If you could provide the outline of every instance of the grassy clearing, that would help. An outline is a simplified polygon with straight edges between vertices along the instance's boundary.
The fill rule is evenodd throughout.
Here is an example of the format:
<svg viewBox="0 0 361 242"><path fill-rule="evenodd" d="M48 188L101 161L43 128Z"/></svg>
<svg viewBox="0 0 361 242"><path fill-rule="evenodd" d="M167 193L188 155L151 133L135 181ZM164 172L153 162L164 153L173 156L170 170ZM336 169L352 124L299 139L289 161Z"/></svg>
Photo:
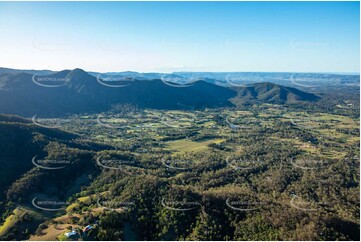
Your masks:
<svg viewBox="0 0 361 242"><path fill-rule="evenodd" d="M208 145L214 143L220 143L224 141L224 139L220 139L208 140L200 142L195 142L188 139L180 139L182 140L172 141L166 142L167 146L169 146L165 149L175 151L179 153L190 152L200 152L205 151L209 149Z"/></svg>
<svg viewBox="0 0 361 242"><path fill-rule="evenodd" d="M12 214L6 218L6 219L4 223L0 228L0 237L4 235L8 232L15 226L16 226L23 221L24 216L29 216L29 218L33 218L30 220L35 221L42 220L43 216L42 217L41 213L27 207L21 206L19 206L15 209L14 209Z"/></svg>
<svg viewBox="0 0 361 242"><path fill-rule="evenodd" d="M75 202L71 204L66 208L66 212L71 212L78 208L79 208L80 205L79 204L77 201L78 201L84 203L88 203L90 201L91 197L89 196L86 196L78 198L76 202Z"/></svg>
<svg viewBox="0 0 361 242"><path fill-rule="evenodd" d="M29 240L32 241L71 241L74 239L70 238L69 238L64 235L65 233L71 231L67 228L70 227L83 229L83 226L79 226L79 224L71 222L70 217L75 217L81 220L83 216L83 214L72 213L71 216L67 215L63 215L52 220L56 222L57 223L50 223L46 229L42 230L42 234L40 235L32 235ZM98 216L105 210L102 208L95 208L91 210L92 215L94 216ZM82 202L86 202L91 197L81 197Z"/></svg>
<svg viewBox="0 0 361 242"><path fill-rule="evenodd" d="M3 225L1 226L0 227L0 236L2 236L6 234L19 220L19 219L24 213L19 212L18 209L15 209L11 215L7 217Z"/></svg>

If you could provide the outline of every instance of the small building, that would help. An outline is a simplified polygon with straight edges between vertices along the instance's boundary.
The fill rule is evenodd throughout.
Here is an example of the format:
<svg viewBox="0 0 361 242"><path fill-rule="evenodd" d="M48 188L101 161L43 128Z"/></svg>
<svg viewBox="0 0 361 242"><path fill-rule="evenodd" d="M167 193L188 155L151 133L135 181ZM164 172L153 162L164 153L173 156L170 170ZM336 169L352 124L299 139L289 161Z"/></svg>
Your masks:
<svg viewBox="0 0 361 242"><path fill-rule="evenodd" d="M83 232L84 233L86 233L93 228L91 225L86 225L88 226L84 227Z"/></svg>
<svg viewBox="0 0 361 242"><path fill-rule="evenodd" d="M76 230L73 229L71 232L68 232L64 234L65 236L69 238L69 237L74 236L76 236L78 234Z"/></svg>

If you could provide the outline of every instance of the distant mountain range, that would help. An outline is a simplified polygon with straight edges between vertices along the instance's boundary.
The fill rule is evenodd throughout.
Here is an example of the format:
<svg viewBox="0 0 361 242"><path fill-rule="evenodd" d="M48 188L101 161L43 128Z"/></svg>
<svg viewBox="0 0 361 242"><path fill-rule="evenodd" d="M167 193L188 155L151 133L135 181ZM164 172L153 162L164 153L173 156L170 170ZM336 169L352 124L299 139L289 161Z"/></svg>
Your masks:
<svg viewBox="0 0 361 242"><path fill-rule="evenodd" d="M80 69L76 69L71 71L62 71L48 75L36 76L28 73L0 74L0 113L5 113L16 114L24 116L32 116L36 114L40 116L58 116L75 113L88 113L101 112L109 109L114 105L123 103L132 104L141 108L168 109L184 109L232 106L232 103L228 100L236 95L235 91L227 88L215 85L202 81L195 82L190 86L183 87L172 84L167 84L159 79L146 81L142 80L113 81L105 81L97 78Z"/></svg>
<svg viewBox="0 0 361 242"><path fill-rule="evenodd" d="M195 109L234 106L244 103L255 102L282 103L291 103L304 101L313 102L319 99L317 95L289 87L267 82L246 84L234 83L230 73L226 75L226 85L219 85L222 81L195 74L188 76L183 72L181 76L177 74L145 73L140 76L135 72L111 73L102 74L98 73L88 73L81 69L67 70L56 72L47 70L41 71L32 70L28 71L1 68L0 73L0 113L16 114L29 117L36 114L43 117L60 116L77 113L89 113L102 112L110 109L117 104L131 104L140 108L167 109Z"/></svg>
<svg viewBox="0 0 361 242"><path fill-rule="evenodd" d="M246 85L264 82L268 82L293 87L307 91L323 91L325 86L337 88L344 86L353 86L359 88L360 84L360 76L356 74L343 74L321 73L298 73L276 72L175 72L167 74L165 73L143 73L126 71L128 72L113 72L105 73L89 72L89 74L96 76L102 75L109 76L121 76L138 80L150 80L163 78L178 83L185 83L199 80L203 80L210 83L225 86L231 86Z"/></svg>
<svg viewBox="0 0 361 242"><path fill-rule="evenodd" d="M323 85L333 86L337 87L343 85L360 87L360 75L355 73L354 74L348 73L300 73L278 72L184 72L162 73L155 72L151 73L142 73L133 71L111 72L103 73L88 71L88 74L97 77L101 75L104 77L115 76L127 78L135 80L148 80L161 79L163 78L173 82L180 83L190 82L198 80L203 80L213 84L226 86L252 84L263 82L271 82L277 84L294 87L301 89L315 89L322 88ZM9 74L22 73L22 72L31 74L46 75L56 73L55 71L47 70L20 70L0 67L0 74L8 73Z"/></svg>

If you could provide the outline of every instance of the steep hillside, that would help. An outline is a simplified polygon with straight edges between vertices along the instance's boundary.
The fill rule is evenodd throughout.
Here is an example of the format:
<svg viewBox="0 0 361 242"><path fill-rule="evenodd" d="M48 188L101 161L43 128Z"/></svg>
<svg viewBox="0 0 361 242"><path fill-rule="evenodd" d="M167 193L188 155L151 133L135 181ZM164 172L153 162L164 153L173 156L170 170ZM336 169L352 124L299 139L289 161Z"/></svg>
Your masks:
<svg viewBox="0 0 361 242"><path fill-rule="evenodd" d="M75 193L80 192L81 186L88 185L91 181L91 177L97 175L99 171L98 167L93 159L95 152L99 150L109 149L109 146L89 143L83 141L79 141L77 135L55 129L49 129L37 126L30 121L17 116L0 115L0 195L0 225L0 240L7 240L22 239L27 236L29 232L33 233L41 221L51 215L40 209L36 212L45 213L40 216L31 211L35 209L31 202L37 197L42 200L65 201Z"/></svg>
<svg viewBox="0 0 361 242"><path fill-rule="evenodd" d="M0 164L1 168L0 173L0 188L1 192L0 197L4 195L4 190L13 182L26 172L33 168L34 166L31 161L34 156L40 156L46 154L45 147L49 142L54 141L62 140L62 142L67 142L76 137L75 135L52 129L47 129L33 125L29 120L14 116L10 116L0 115L0 151L1 155L0 160ZM21 146L21 152L18 151Z"/></svg>
<svg viewBox="0 0 361 242"><path fill-rule="evenodd" d="M0 75L0 113L7 113L25 116L32 116L36 114L43 116L61 116L73 113L98 112L106 110L117 104L128 103L143 108L166 109L185 109L213 107L233 106L228 100L237 94L232 90L202 81L199 81L187 87L179 87L159 80L135 81L110 81L99 79L91 75L80 69L76 69L72 71L63 71L45 76L34 76L28 73L4 74Z"/></svg>

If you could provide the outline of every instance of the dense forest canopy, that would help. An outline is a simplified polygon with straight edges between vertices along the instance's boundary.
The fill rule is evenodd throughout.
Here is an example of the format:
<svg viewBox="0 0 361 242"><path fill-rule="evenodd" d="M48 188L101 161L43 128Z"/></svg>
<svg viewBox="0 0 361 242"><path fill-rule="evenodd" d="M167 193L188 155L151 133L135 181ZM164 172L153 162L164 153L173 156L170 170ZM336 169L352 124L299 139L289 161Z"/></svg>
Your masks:
<svg viewBox="0 0 361 242"><path fill-rule="evenodd" d="M14 109L2 104L0 110L13 114L22 114L28 118L11 115L0 115L0 166L0 211L1 217L0 236L2 240L238 240L359 240L359 197L360 193L359 146L359 95L354 86L345 85L340 81L322 79L322 86L304 87L289 87L281 83L248 83L237 86L218 85L228 80L206 74L203 81L190 85L181 83L169 85L160 79L153 81L146 78L132 83L133 87L116 88L103 86L97 82L96 75L77 69L72 71L35 73L0 70L1 95L2 101L22 108ZM37 85L31 80L34 74L70 78L65 87L51 88ZM59 95L45 102L40 99L55 94ZM353 82L353 77L344 76L344 82ZM279 79L288 74L277 74ZM189 73L177 73L186 77ZM297 83L302 79L299 73ZM269 79L273 75L265 73ZM151 98L159 94L159 99ZM23 105L30 100L29 106ZM13 102L15 96L20 98Z"/></svg>

